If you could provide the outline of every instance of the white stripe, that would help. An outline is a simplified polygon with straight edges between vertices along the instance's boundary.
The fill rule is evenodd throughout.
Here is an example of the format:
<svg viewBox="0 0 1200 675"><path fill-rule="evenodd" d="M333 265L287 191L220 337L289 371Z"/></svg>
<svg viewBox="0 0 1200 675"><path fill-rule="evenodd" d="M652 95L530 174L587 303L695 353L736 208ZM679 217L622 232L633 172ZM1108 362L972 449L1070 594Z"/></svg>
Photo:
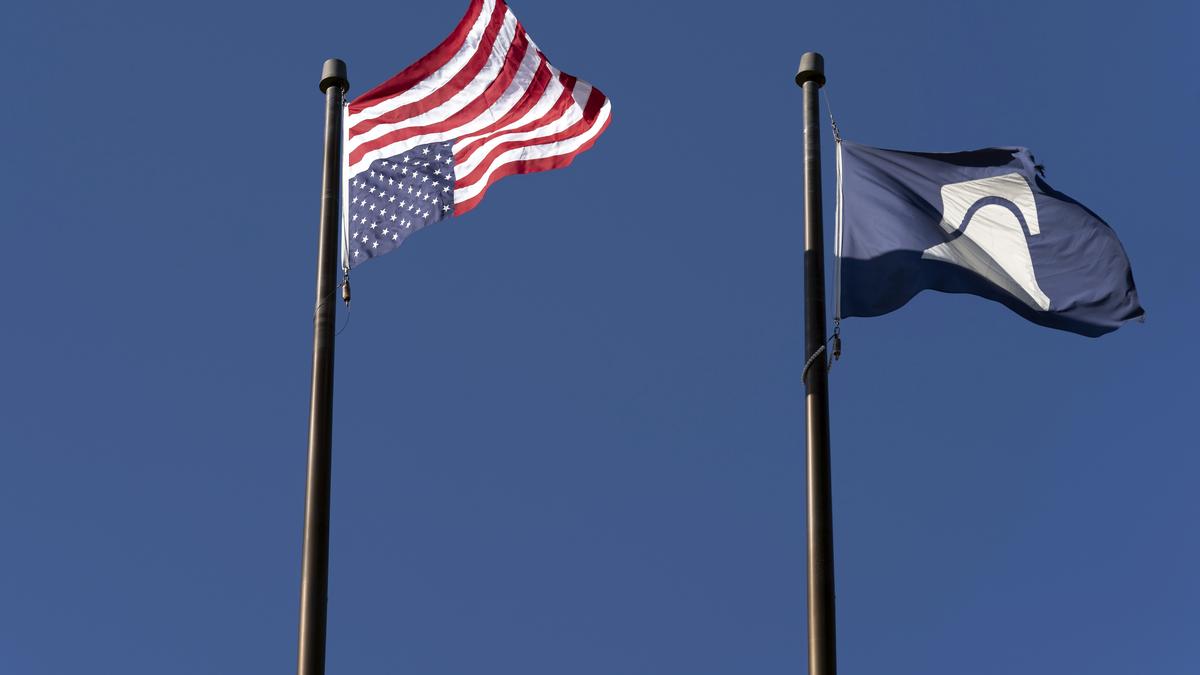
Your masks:
<svg viewBox="0 0 1200 675"><path fill-rule="evenodd" d="M552 105L561 92L560 71L547 61L526 33L525 37L529 42L529 48L511 84L499 98L468 125L460 125L459 133L472 133L493 124L507 115L524 97L530 88L539 70L544 65L548 72L548 83L534 109L541 107L548 91L553 88L556 93L548 105ZM482 128L475 123L486 116L489 121ZM511 123L490 133L495 133L515 126ZM529 112L521 120L532 119ZM483 134L472 138L482 138L489 134ZM466 140L460 136L460 141Z"/></svg>
<svg viewBox="0 0 1200 675"><path fill-rule="evenodd" d="M491 20L495 5L495 0L484 0L481 11L459 50L446 64L402 94L385 100L360 112L349 115L347 126L352 126L365 119L371 119L396 108L421 100L447 83L462 69L479 47L484 31Z"/></svg>
<svg viewBox="0 0 1200 675"><path fill-rule="evenodd" d="M340 165L341 174L340 178L341 188L340 211L342 228L341 247L342 269L347 276L350 265L348 245L349 230L348 185L349 181L348 168L348 125L345 121L348 104L343 104L341 121L342 125L342 151Z"/></svg>
<svg viewBox="0 0 1200 675"><path fill-rule="evenodd" d="M436 124L446 120L466 107L475 100L494 82L502 67L507 61L507 55L516 32L517 20L511 12L507 12L504 24L493 47L492 53L481 70L469 84L446 101L434 108L423 113L392 124L381 124L361 133L352 136L352 152L364 143L374 140L394 131L406 128ZM536 52L531 51L525 55L527 61L530 54L537 56Z"/></svg>
<svg viewBox="0 0 1200 675"><path fill-rule="evenodd" d="M492 137L510 130L523 127L546 116L561 96L564 88L561 79L561 72L547 62L546 64L550 72L551 79L538 102L521 118L500 128L484 134L460 137L455 144L456 149L465 147L481 139ZM469 156L462 156L462 160L469 159Z"/></svg>
<svg viewBox="0 0 1200 675"><path fill-rule="evenodd" d="M488 186L491 175L501 166L514 162L548 158L556 156L571 154L598 135L609 117L611 108L610 102L606 100L592 127L586 133L562 141L546 144L512 149L500 155L489 167L482 179L463 189L454 191L455 204L460 204L473 198L479 194Z"/></svg>
<svg viewBox="0 0 1200 675"><path fill-rule="evenodd" d="M553 135L565 130L583 118L583 110L593 88L588 82L578 80L572 94L575 102L561 117L549 121L542 126L529 131L495 136L472 152L469 158L457 157L454 168L456 180L468 177L486 157L489 152L503 143L529 140Z"/></svg>
<svg viewBox="0 0 1200 675"><path fill-rule="evenodd" d="M366 153L361 159L350 167L348 174L352 177L368 169L371 163L376 160L398 155L420 145L432 143L452 141L456 138L454 129L449 131L434 133L413 137Z"/></svg>
<svg viewBox="0 0 1200 675"><path fill-rule="evenodd" d="M834 281L834 319L836 323L842 318L841 311L842 247L843 225L843 180L842 157L842 141L836 140L836 187L834 248L835 258Z"/></svg>
<svg viewBox="0 0 1200 675"><path fill-rule="evenodd" d="M399 141L366 153L349 171L349 175L353 176L365 169L374 160L397 155L421 144L453 140L464 134L474 133L491 125L506 114L519 102L530 85L542 59L539 53L531 49L526 55L514 80L494 104L469 122L444 131L420 135Z"/></svg>

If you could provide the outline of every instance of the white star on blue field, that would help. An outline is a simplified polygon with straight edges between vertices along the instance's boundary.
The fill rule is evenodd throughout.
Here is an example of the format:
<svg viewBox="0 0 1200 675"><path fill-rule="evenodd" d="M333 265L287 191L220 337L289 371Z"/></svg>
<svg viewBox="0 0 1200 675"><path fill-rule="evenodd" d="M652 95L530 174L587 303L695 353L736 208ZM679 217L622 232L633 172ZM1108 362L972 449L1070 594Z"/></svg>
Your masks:
<svg viewBox="0 0 1200 675"><path fill-rule="evenodd" d="M453 209L454 176L451 143L438 143L419 146L398 156L372 162L368 170L349 178L349 198L348 251L351 267L395 249L411 234L450 215Z"/></svg>

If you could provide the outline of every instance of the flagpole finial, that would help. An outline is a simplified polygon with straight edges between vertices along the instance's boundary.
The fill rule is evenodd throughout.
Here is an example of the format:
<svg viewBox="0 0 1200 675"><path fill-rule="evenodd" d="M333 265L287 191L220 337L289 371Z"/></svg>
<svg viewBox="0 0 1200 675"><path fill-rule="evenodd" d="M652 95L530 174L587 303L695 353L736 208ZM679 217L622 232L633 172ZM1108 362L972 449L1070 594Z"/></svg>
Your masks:
<svg viewBox="0 0 1200 675"><path fill-rule="evenodd" d="M807 52L802 55L795 79L797 86L803 87L804 84L809 81L815 81L818 87L824 86L826 80L824 70L824 64L822 54L815 52Z"/></svg>
<svg viewBox="0 0 1200 675"><path fill-rule="evenodd" d="M338 86L343 92L347 91L349 87L346 64L340 59L332 58L325 61L319 86L322 93L332 86Z"/></svg>

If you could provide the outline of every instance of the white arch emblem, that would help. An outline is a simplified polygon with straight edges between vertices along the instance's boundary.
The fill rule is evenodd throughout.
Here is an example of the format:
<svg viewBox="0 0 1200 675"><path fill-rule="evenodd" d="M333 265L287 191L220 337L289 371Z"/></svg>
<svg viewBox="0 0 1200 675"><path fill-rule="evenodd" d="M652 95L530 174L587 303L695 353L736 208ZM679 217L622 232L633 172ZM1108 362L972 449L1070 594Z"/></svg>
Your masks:
<svg viewBox="0 0 1200 675"><path fill-rule="evenodd" d="M941 190L943 208L941 226L955 237L923 251L922 258L946 261L973 271L1010 293L1032 308L1043 311L1050 309L1050 301L1037 282L1022 219L1031 237L1041 234L1034 195L1025 178L1016 172L1004 175L945 185Z"/></svg>

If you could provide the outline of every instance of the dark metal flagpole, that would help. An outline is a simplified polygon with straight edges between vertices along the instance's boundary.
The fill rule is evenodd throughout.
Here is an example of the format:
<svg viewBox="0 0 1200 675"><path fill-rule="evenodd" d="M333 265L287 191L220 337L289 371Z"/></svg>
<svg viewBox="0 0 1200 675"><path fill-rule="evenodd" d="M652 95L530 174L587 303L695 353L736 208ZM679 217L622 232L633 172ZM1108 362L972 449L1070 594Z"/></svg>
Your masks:
<svg viewBox="0 0 1200 675"><path fill-rule="evenodd" d="M336 291L337 287L338 221L340 188L342 104L348 85L345 62L329 58L324 65L319 86L326 97L325 137L314 322L313 360L308 438L308 458L301 582L298 660L298 675L323 675L325 663L328 573L331 453Z"/></svg>
<svg viewBox="0 0 1200 675"><path fill-rule="evenodd" d="M805 357L811 360L806 368L808 566L807 571L808 601L808 646L810 675L836 675L836 646L831 472L827 373L825 348L826 342L823 233L819 128L820 124L818 91L825 83L823 57L815 52L807 52L802 56L795 80L803 93L805 228Z"/></svg>

